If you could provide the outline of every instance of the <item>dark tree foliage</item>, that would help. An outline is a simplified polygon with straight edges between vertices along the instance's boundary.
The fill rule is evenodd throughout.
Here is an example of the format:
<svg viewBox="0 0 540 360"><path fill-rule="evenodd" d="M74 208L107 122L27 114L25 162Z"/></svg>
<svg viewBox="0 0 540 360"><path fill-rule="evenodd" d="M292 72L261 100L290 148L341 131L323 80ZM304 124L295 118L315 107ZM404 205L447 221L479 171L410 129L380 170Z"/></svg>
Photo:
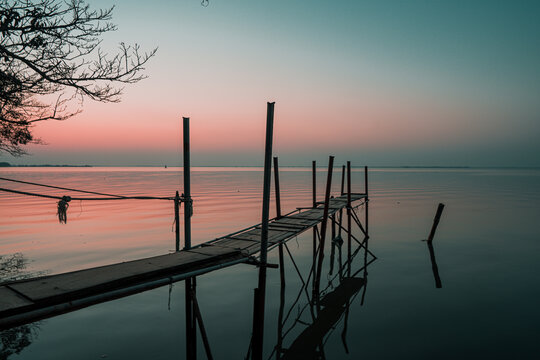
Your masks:
<svg viewBox="0 0 540 360"><path fill-rule="evenodd" d="M148 53L141 53L138 44L130 46L120 42L118 52L112 55L104 53L100 47L102 34L117 29L110 21L113 9L93 10L82 0L0 0L0 150L15 155L25 154L23 145L40 142L32 135L32 126L35 122L50 120L64 120L80 112L81 103L84 98L105 102L118 102L122 89L119 85L134 83L144 78L141 72L147 62L155 53L156 49Z"/></svg>

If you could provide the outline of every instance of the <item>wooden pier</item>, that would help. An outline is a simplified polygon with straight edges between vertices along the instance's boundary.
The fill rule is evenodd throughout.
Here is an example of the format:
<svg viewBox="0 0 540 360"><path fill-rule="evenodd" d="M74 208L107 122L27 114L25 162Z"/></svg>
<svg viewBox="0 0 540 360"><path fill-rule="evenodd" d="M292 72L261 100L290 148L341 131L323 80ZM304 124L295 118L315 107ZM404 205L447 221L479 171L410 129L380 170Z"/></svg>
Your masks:
<svg viewBox="0 0 540 360"><path fill-rule="evenodd" d="M367 280L366 268L376 257L368 249L368 168L364 166L364 193L353 193L351 189L351 163L342 166L340 197L331 197L334 156L329 156L324 202L318 202L316 195L316 162L312 162L313 194L311 207L298 209L281 216L278 158L273 158L275 191L276 217L269 220L274 102L267 104L267 119L261 223L196 246L191 246L191 226L192 206L190 173L189 118L183 118L183 168L184 186L182 195L177 191L174 197L159 197L145 196L129 197L60 187L4 178L0 179L68 191L99 195L99 198L54 196L2 188L0 190L25 195L58 199L59 221L67 221L67 203L71 200L125 200L129 199L174 200L175 220L175 252L169 254L60 274L8 282L0 284L0 330L9 328L176 282L185 279L186 359L197 359L197 327L200 332L208 360L213 358L196 296L196 276L240 263L258 266L258 285L254 290L252 338L246 359L263 360L263 350L267 268L280 268L281 295L279 324L278 325L279 339L276 349L278 358L295 358L300 354L316 354L324 352L323 338L345 312L347 319L349 303L362 286L366 290ZM283 250L287 249L292 261L286 242L313 228L313 264L305 283L293 259L294 266L303 283L300 292L305 294L309 303L314 323L287 349L283 348L284 271ZM339 247L338 270L336 276L341 284L333 293L326 293L320 286L326 242L333 245L330 257L331 273L333 268L335 246ZM364 249L364 266L355 273L351 273L351 263L360 248ZM184 204L184 247L180 250L179 206ZM267 252L277 247L279 251L279 264L267 264ZM364 226L354 210L364 203ZM356 238L352 231L353 222L360 230L364 239ZM341 245L346 245L346 261L342 262ZM358 244L358 250L352 251L352 240ZM355 278L359 271L364 269L363 277ZM307 289L310 282L312 286L311 297ZM327 230L331 230L331 236L327 242ZM368 253L373 259L367 262ZM341 237L342 231L347 238Z"/></svg>
<svg viewBox="0 0 540 360"><path fill-rule="evenodd" d="M94 304L125 296L209 272L221 268L240 263L258 264L257 255L261 250L261 223L248 228L188 249L164 255L77 271L16 281L0 285L0 328L5 328L85 307ZM267 251L297 236L307 230L316 226L323 221L324 204L319 204L314 208L297 210L279 218L272 219L268 225L268 240ZM347 195L330 199L328 206L328 217L347 207L348 202ZM351 194L350 203L368 198L366 194Z"/></svg>

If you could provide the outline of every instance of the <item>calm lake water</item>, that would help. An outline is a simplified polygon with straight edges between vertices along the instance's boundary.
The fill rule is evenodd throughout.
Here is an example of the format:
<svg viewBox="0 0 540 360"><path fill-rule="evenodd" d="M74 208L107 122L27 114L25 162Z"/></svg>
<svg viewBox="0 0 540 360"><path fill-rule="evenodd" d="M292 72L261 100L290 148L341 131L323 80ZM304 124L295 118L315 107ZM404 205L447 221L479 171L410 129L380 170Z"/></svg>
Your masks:
<svg viewBox="0 0 540 360"><path fill-rule="evenodd" d="M540 354L537 343L540 336L540 169L372 169L370 173L369 248L378 258L368 266L367 285L352 297L346 310L324 336L321 346L325 359L395 359L442 358L537 359ZM2 281L15 277L58 273L167 253L174 250L173 203L166 200L71 201L66 224L58 224L55 200L0 192L0 254L4 265L11 259L18 269L1 269ZM159 288L2 332L0 359L185 359L184 282ZM263 170L256 168L195 168L192 174L192 190L194 201L193 244L201 243L260 222ZM250 265L241 264L197 277L197 296L212 352L215 359L244 359L248 351L252 329L253 290L257 285L258 270ZM172 196L183 187L179 168L11 168L0 170L0 176L58 186L122 195ZM288 349L313 321L302 285L310 270L312 255L312 232L308 231L287 244L303 278L298 276L290 257L285 253L286 286L283 313L290 313L283 327L282 349ZM311 169L283 168L280 173L283 213L311 203ZM274 350L279 341L280 286L279 269L269 269L266 303L264 358L276 358ZM427 243L420 240L427 238L439 201L446 205L433 245L442 288L436 288ZM0 181L0 187L53 195L77 195L66 191ZM330 276L330 242L327 242L322 288L330 293L340 281ZM353 171L353 191L363 192L363 168ZM321 168L318 177L318 195L322 201L326 172ZM336 168L333 184L334 195L338 193L342 169ZM362 267L364 260L362 250L353 263L353 271ZM206 359L201 339L198 335L198 358ZM279 263L276 250L269 254L269 262ZM365 207L358 207L358 216L363 219ZM272 202L271 215L276 214Z"/></svg>

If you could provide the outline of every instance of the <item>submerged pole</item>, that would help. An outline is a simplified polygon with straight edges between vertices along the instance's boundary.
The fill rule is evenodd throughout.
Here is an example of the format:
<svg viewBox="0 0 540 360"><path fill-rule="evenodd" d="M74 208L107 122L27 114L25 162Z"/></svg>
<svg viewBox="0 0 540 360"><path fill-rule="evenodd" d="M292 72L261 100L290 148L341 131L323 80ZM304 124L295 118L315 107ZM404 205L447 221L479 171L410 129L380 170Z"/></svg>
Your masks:
<svg viewBox="0 0 540 360"><path fill-rule="evenodd" d="M280 193L279 178L278 161L278 157L274 157L273 159L274 163L274 173L275 191L276 211L276 216L277 218L281 218L281 212Z"/></svg>
<svg viewBox="0 0 540 360"><path fill-rule="evenodd" d="M267 115L266 138L264 168L263 195L261 241L261 249L259 271L258 287L255 293L255 312L253 328L253 346L252 359L262 359L263 347L264 325L265 299L268 238L269 209L270 197L272 154L273 125L274 117L274 102L267 102Z"/></svg>
<svg viewBox="0 0 540 360"><path fill-rule="evenodd" d="M188 117L183 117L183 165L184 187L184 199L185 203L184 210L185 244L184 249L191 249L191 225L192 205L190 185L190 142L189 119Z"/></svg>
<svg viewBox="0 0 540 360"><path fill-rule="evenodd" d="M175 250L179 252L180 244L180 235L179 214L180 198L178 190L176 191L176 194L174 200L175 220L175 235L176 239L175 244Z"/></svg>

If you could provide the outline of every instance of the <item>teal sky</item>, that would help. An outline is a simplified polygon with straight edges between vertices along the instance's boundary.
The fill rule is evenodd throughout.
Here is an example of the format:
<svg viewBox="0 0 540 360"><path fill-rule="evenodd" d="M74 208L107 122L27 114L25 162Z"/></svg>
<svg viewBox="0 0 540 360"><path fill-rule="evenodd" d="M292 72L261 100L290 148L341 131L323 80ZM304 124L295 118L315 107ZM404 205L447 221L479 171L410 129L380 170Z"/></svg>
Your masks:
<svg viewBox="0 0 540 360"><path fill-rule="evenodd" d="M98 104L86 101L81 115L66 122L39 125L36 131L48 145L31 147L32 156L15 159L2 155L3 159L15 163L54 163L108 165L180 165L180 117L192 117L193 165L261 165L264 146L264 128L266 101L276 101L275 153L283 165L309 165L311 159L323 161L329 153L358 165L517 166L540 166L540 1L225 1L211 0L208 7L202 7L199 1L179 1L117 1L113 19L120 29L105 38L104 46L110 50L120 41L139 43L144 50L159 46L158 53L147 68L148 79L125 89L122 104ZM108 7L112 2L92 0L92 7Z"/></svg>

